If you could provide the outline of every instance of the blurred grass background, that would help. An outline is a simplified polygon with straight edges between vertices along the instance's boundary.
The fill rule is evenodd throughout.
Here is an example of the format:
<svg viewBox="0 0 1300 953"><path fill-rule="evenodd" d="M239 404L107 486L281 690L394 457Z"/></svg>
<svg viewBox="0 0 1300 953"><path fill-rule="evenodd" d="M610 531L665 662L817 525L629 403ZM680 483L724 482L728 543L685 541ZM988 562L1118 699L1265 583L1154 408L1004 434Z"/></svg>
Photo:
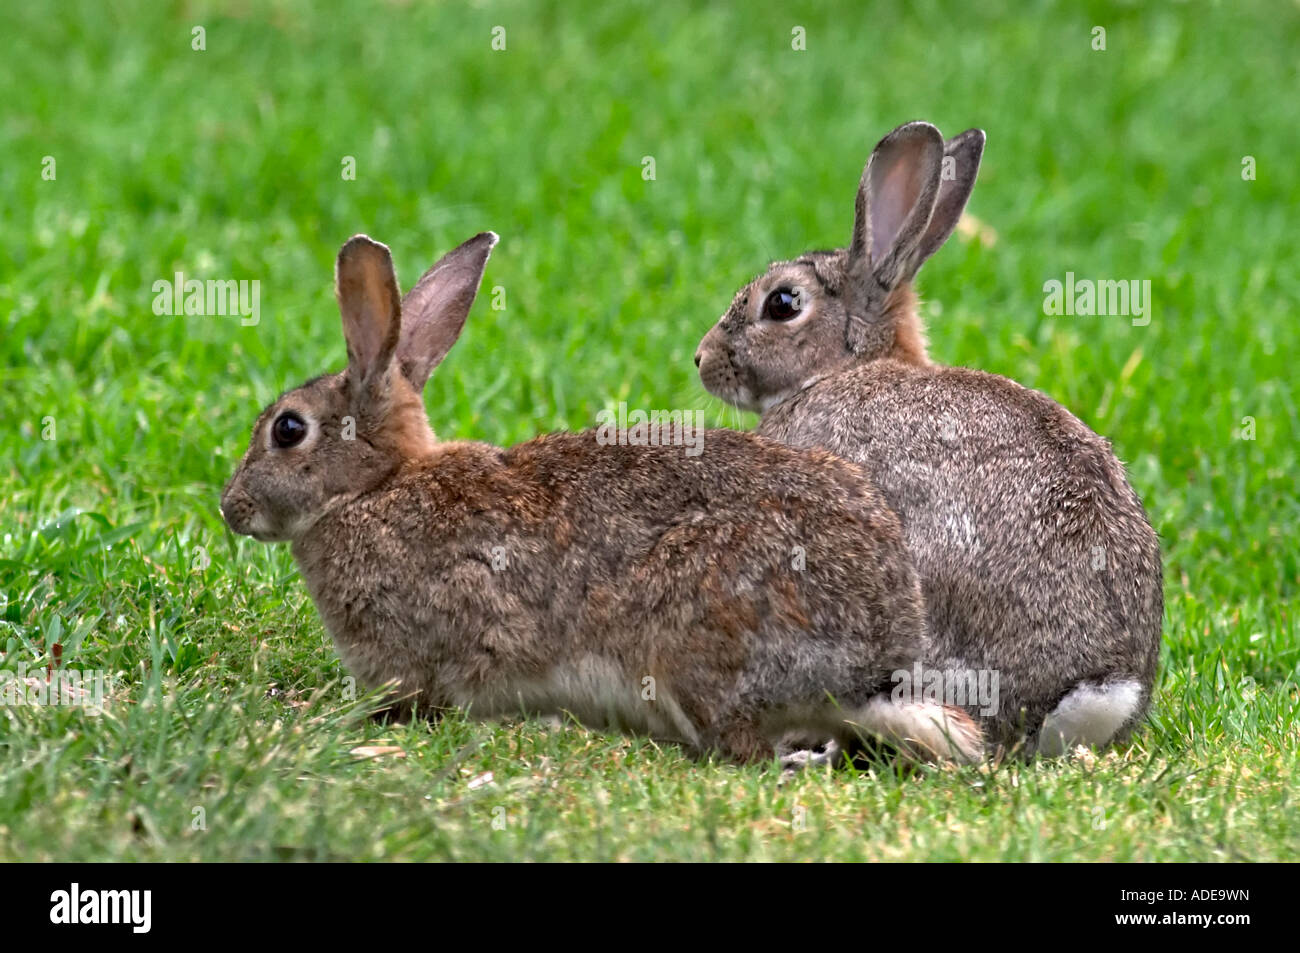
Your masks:
<svg viewBox="0 0 1300 953"><path fill-rule="evenodd" d="M1296 411L1297 181L1300 8L1294 3L741 3L360 3L328 8L304 3L5 3L0 102L0 583L2 667L43 664L58 641L67 666L117 672L108 713L0 708L0 856L8 858L779 858L1238 859L1295 857L1300 833L1288 792L1297 775L1299 521ZM439 435L511 443L545 430L588 427L607 404L708 409L718 425L752 425L703 393L690 357L739 285L773 258L847 242L858 174L877 138L911 118L931 119L948 135L979 125L990 138L970 211L997 241L951 240L920 275L935 358L999 372L1054 396L1114 443L1164 540L1168 602L1164 671L1151 726L1132 746L1089 763L1013 765L986 772L810 776L778 788L772 771L696 763L640 740L532 725L381 728L362 721L337 690L342 672L286 552L230 536L215 506L260 407L284 388L344 362L330 275L338 245L359 230L390 243L407 284L448 247L486 227L503 235L464 336L425 393ZM1153 320L1044 315L1043 283L1065 276L1151 280ZM153 315L153 282L174 275L260 281L262 319ZM348 754L359 745L400 749L372 762ZM208 829L192 829L193 808L206 806Z"/></svg>

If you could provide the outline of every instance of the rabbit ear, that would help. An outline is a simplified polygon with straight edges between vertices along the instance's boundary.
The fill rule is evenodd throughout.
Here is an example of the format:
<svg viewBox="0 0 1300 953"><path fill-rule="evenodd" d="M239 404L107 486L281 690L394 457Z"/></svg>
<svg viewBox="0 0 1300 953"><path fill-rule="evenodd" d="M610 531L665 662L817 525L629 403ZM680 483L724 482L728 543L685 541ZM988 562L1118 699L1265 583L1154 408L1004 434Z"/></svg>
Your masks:
<svg viewBox="0 0 1300 953"><path fill-rule="evenodd" d="M952 233L968 201L976 181L986 137L981 129L970 129L949 140L945 145L938 197L928 226L917 249L914 270L938 250Z"/></svg>
<svg viewBox="0 0 1300 953"><path fill-rule="evenodd" d="M499 239L495 233L489 231L478 234L446 254L421 277L402 302L402 328L397 354L404 375L417 392L422 389L433 369L441 362L460 334L479 287L490 252Z"/></svg>
<svg viewBox="0 0 1300 953"><path fill-rule="evenodd" d="M919 263L916 259L918 246L930 220L939 190L944 144L938 129L927 122L913 122L898 127L879 142L864 170L857 196L854 230L849 255L850 273L857 282L870 275L888 292L912 275Z"/></svg>
<svg viewBox="0 0 1300 953"><path fill-rule="evenodd" d="M389 248L363 235L355 235L343 245L336 263L336 292L340 308L349 361L348 374L362 393L374 394L382 387L395 352L400 332L400 296Z"/></svg>

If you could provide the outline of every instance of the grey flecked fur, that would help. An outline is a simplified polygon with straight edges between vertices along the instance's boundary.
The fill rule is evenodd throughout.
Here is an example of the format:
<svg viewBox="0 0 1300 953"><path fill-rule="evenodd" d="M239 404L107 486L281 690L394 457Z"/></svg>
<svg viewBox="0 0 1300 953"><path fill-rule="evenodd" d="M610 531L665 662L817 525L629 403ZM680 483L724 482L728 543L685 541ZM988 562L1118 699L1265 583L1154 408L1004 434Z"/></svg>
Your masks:
<svg viewBox="0 0 1300 953"><path fill-rule="evenodd" d="M1110 445L1057 403L998 375L930 363L910 281L954 229L975 182L985 138L972 129L945 143L935 126L918 121L898 128L881 140L862 175L850 247L775 263L740 292L695 355L704 387L730 403L763 413L758 433L797 447L825 449L862 464L903 522L906 542L921 574L932 640L928 662L937 668L994 669L1001 680L1001 711L985 727L990 741L1012 746L1033 737L1047 714L1077 685L1131 678L1141 684L1140 704L1115 737L1125 737L1147 707L1157 667L1163 610L1162 574L1158 540ZM785 322L764 316L766 296L782 286L800 290L802 311Z"/></svg>

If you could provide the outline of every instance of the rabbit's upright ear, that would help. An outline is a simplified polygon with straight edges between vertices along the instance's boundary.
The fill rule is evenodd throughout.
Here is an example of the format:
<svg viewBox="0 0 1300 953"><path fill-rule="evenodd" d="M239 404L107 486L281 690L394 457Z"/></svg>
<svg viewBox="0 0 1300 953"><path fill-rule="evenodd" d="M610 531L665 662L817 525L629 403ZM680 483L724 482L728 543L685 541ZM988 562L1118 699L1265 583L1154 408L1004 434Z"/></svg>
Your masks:
<svg viewBox="0 0 1300 953"><path fill-rule="evenodd" d="M443 359L459 336L479 288L489 255L498 240L496 233L488 231L478 234L446 254L423 275L402 302L402 328L397 353L403 375L417 391L422 390L431 372Z"/></svg>
<svg viewBox="0 0 1300 953"><path fill-rule="evenodd" d="M868 298L874 298L876 289L861 286L870 277L886 293L912 276L919 265L918 250L931 218L939 192L944 148L944 139L936 127L926 122L911 122L896 128L878 143L864 170L857 195L854 228L848 263L851 279Z"/></svg>
<svg viewBox="0 0 1300 953"><path fill-rule="evenodd" d="M985 143L985 133L979 129L970 129L945 142L938 197L928 226L917 249L914 271L941 247L954 230L971 195L977 176Z"/></svg>
<svg viewBox="0 0 1300 953"><path fill-rule="evenodd" d="M379 396L386 382L400 334L400 296L389 248L363 235L357 235L346 241L339 254L336 265L336 288L348 353L348 374L360 395Z"/></svg>

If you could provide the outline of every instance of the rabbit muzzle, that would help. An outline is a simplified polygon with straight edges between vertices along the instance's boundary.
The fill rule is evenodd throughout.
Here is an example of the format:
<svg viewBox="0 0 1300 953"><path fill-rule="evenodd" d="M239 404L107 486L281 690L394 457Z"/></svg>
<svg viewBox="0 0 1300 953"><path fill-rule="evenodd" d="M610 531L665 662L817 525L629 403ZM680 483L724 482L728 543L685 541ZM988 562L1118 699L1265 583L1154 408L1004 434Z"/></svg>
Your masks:
<svg viewBox="0 0 1300 953"><path fill-rule="evenodd" d="M237 534L249 536L262 542L271 542L286 538L275 533L269 520L252 499L236 482L237 476L223 491L220 503L220 511L224 520L231 530Z"/></svg>
<svg viewBox="0 0 1300 953"><path fill-rule="evenodd" d="M706 335L696 351L695 358L701 383L709 393L734 406L747 410L759 410L758 399L752 388L746 384L737 366L725 335L716 325Z"/></svg>

